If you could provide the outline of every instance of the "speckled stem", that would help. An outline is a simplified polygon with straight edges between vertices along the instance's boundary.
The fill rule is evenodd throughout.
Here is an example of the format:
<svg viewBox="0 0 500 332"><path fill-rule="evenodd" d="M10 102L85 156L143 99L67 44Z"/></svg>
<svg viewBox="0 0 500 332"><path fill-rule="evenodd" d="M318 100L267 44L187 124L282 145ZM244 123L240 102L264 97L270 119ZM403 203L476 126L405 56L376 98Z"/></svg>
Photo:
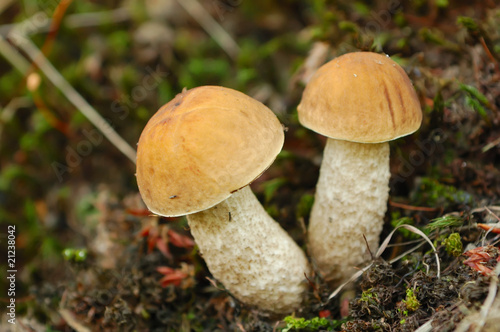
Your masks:
<svg viewBox="0 0 500 332"><path fill-rule="evenodd" d="M287 233L266 212L248 186L234 193L231 197L211 208L188 216L188 222L193 236L212 275L217 279L237 298L248 305L255 306L262 310L277 313L290 313L299 307L302 301L304 292L308 286L305 280L304 273L309 274L309 265L304 253Z"/></svg>
<svg viewBox="0 0 500 332"><path fill-rule="evenodd" d="M308 248L313 259L324 276L334 284L338 284L346 280L358 270L354 268L370 259L363 236L365 235L370 249L373 253L377 250L384 217L386 211L389 192L388 182L390 177L389 162L389 143L365 144L328 139L325 149L308 229Z"/></svg>

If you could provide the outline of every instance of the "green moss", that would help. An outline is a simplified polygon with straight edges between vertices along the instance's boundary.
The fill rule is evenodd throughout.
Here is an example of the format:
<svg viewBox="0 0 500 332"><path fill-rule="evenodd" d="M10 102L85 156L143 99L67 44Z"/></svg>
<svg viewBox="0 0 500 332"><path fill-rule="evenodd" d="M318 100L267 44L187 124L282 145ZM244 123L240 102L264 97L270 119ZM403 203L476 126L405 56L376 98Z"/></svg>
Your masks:
<svg viewBox="0 0 500 332"><path fill-rule="evenodd" d="M468 17L460 16L457 19L457 24L462 26L466 28L469 32L476 33L479 31L479 28L476 21L472 18Z"/></svg>
<svg viewBox="0 0 500 332"><path fill-rule="evenodd" d="M373 292L373 288L370 288L362 292L361 299L360 297L359 301L364 302L368 304L376 304L377 294Z"/></svg>
<svg viewBox="0 0 500 332"><path fill-rule="evenodd" d="M87 249L79 249L67 248L62 251L63 258L67 261L78 262L84 262L87 258L88 254Z"/></svg>
<svg viewBox="0 0 500 332"><path fill-rule="evenodd" d="M406 290L406 298L402 301L405 305L408 311L413 312L419 309L420 305L421 305L419 301L416 296L416 294L418 290L418 287L414 290L410 288Z"/></svg>
<svg viewBox="0 0 500 332"><path fill-rule="evenodd" d="M474 203L473 202L472 196L466 192L449 185L445 185L432 178L426 177L422 178L419 186L412 196L412 200L415 205L434 206L440 206L444 208L447 208L454 205L466 204L466 205Z"/></svg>
<svg viewBox="0 0 500 332"><path fill-rule="evenodd" d="M324 318L315 317L307 321L305 318L296 318L292 316L288 316L283 319L287 325L282 331L283 332L303 330L308 331L320 331L318 330L324 331L325 328L328 331L333 331L334 327L334 323Z"/></svg>
<svg viewBox="0 0 500 332"><path fill-rule="evenodd" d="M442 243L445 247L447 253L455 257L457 257L461 255L463 251L463 247L460 235L459 233L453 233L449 235L449 237L442 241Z"/></svg>

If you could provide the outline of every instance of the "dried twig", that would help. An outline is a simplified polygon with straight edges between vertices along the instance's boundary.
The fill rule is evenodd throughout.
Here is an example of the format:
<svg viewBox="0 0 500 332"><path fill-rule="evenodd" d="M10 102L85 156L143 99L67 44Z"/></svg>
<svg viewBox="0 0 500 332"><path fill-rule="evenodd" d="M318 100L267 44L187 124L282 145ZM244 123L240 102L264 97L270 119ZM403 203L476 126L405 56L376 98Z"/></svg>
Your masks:
<svg viewBox="0 0 500 332"><path fill-rule="evenodd" d="M485 207L486 212L487 211L492 215L500 222L500 217L498 216L489 209L491 208Z"/></svg>
<svg viewBox="0 0 500 332"><path fill-rule="evenodd" d="M389 205L395 207L402 208L407 210L422 211L429 212L433 212L438 210L438 208L428 207L423 207L413 206L401 203L398 203L393 201L389 201Z"/></svg>
<svg viewBox="0 0 500 332"><path fill-rule="evenodd" d="M15 41L18 47L24 51L28 56L54 85L59 88L61 92L65 95L74 106L79 109L86 118L96 127L101 131L103 135L134 163L136 159L136 152L100 115L63 77L33 43L19 32L14 30L16 36Z"/></svg>

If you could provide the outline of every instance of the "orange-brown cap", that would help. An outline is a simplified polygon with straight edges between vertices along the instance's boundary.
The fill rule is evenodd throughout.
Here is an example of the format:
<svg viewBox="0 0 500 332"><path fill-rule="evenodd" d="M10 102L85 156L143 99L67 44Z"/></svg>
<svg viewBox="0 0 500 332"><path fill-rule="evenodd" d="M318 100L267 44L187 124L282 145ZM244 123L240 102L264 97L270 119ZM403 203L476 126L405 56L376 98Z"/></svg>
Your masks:
<svg viewBox="0 0 500 332"><path fill-rule="evenodd" d="M273 112L261 103L242 93L228 88L213 86L206 86L184 91L162 107L158 111L148 122L139 139L137 155L137 182L143 200L152 212L165 216L177 216L198 212L209 208L228 198L233 192L249 184L258 177L270 166L283 146L284 140L283 128Z"/></svg>
<svg viewBox="0 0 500 332"><path fill-rule="evenodd" d="M364 143L378 143L387 141L411 134L420 127L422 119L422 112L418 98L410 80L402 68L387 56L369 52L355 52L338 57L319 68L305 88L298 110L299 120L304 126L325 136L336 139Z"/></svg>

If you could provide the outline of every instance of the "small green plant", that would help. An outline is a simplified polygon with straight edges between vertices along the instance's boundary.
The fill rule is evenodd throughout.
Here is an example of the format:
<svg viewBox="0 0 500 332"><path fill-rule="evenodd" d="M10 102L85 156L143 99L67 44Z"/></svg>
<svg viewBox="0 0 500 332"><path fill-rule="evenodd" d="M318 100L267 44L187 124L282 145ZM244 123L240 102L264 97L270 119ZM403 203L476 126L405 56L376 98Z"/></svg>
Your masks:
<svg viewBox="0 0 500 332"><path fill-rule="evenodd" d="M373 287L362 292L361 297L359 301L360 301L368 303L372 303L377 300L377 294L373 292Z"/></svg>
<svg viewBox="0 0 500 332"><path fill-rule="evenodd" d="M417 298L416 295L417 290L418 292L418 287L414 290L410 288L406 289L406 299L402 300L402 301L405 305L408 311L412 312L416 311L420 307L420 303ZM404 312L405 316L407 316L409 312L405 311Z"/></svg>
<svg viewBox="0 0 500 332"><path fill-rule="evenodd" d="M84 262L87 258L88 254L87 249L81 249L65 248L62 253L65 260L69 261L78 262Z"/></svg>
<svg viewBox="0 0 500 332"><path fill-rule="evenodd" d="M447 0L437 0L436 3L437 6L441 8L445 8L448 7L449 3L449 1Z"/></svg>
<svg viewBox="0 0 500 332"><path fill-rule="evenodd" d="M472 86L460 83L459 87L461 91L465 94L465 104L472 109L478 113L485 121L489 123L490 121L488 118L488 113L484 106L489 107L491 106L486 96L483 94L476 88Z"/></svg>
<svg viewBox="0 0 500 332"><path fill-rule="evenodd" d="M469 32L473 33L477 33L479 31L479 27L476 21L472 18L463 16L459 16L457 19L457 24L462 26L466 28Z"/></svg>
<svg viewBox="0 0 500 332"><path fill-rule="evenodd" d="M286 332L296 330L302 330L306 329L308 331L317 331L321 328L332 332L334 328L333 323L325 318L315 317L307 321L305 318L297 318L292 316L288 316L283 319L287 325L281 332Z"/></svg>
<svg viewBox="0 0 500 332"><path fill-rule="evenodd" d="M448 215L433 219L426 227L426 231L427 230L431 232L435 230L439 230L441 229L453 227L459 227L463 225L464 221L462 217L460 217L452 215Z"/></svg>
<svg viewBox="0 0 500 332"><path fill-rule="evenodd" d="M283 186L288 183L288 179L280 177L282 178L277 178L264 182L262 185L264 193L264 198L266 203L269 203L279 189Z"/></svg>
<svg viewBox="0 0 500 332"><path fill-rule="evenodd" d="M314 202L314 195L305 193L307 194L302 195L296 207L296 215L297 219L302 218L303 218L309 215L312 208L312 206Z"/></svg>
<svg viewBox="0 0 500 332"><path fill-rule="evenodd" d="M459 233L451 233L448 238L444 239L442 243L445 247L447 253L455 257L459 257L462 253L463 251L463 247L460 235Z"/></svg>

